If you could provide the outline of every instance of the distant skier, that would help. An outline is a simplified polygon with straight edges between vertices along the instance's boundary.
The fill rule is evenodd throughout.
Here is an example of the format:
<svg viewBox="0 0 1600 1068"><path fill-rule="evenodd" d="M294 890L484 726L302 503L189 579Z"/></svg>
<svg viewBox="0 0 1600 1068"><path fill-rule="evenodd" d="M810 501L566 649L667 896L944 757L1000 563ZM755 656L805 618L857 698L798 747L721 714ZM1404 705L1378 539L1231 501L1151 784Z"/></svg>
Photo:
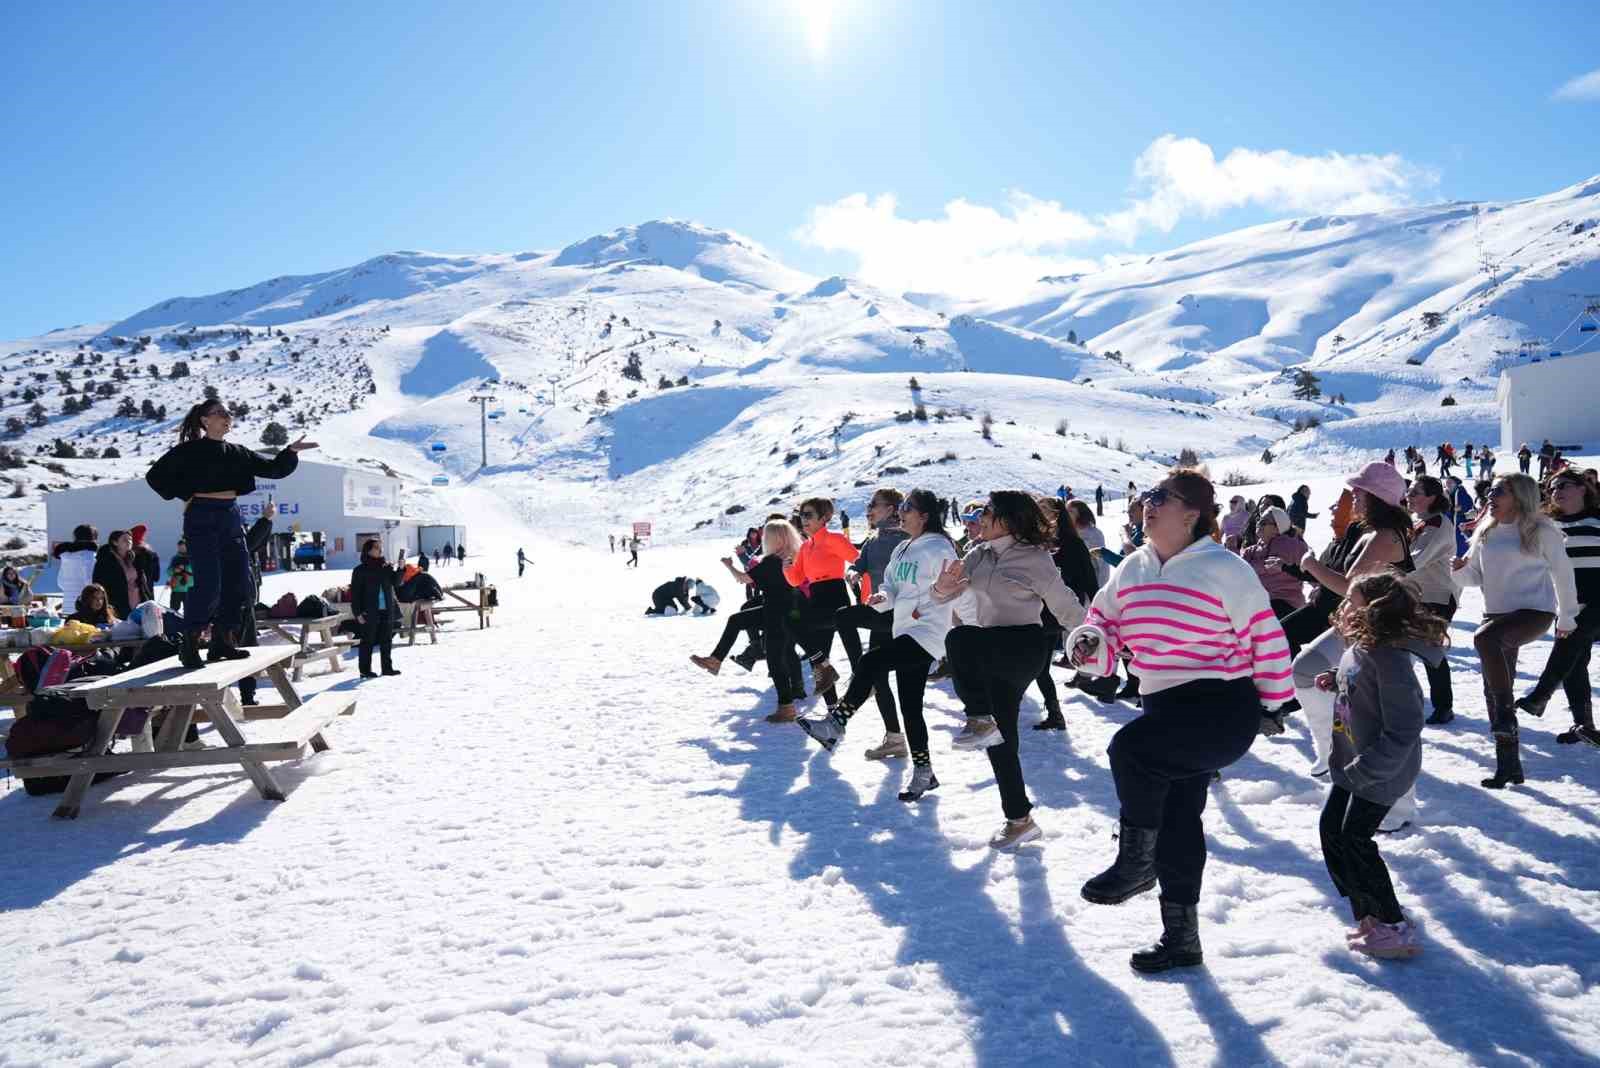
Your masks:
<svg viewBox="0 0 1600 1068"><path fill-rule="evenodd" d="M1095 508L1097 516L1103 517L1103 507L1104 495L1103 486L1097 485L1095 492Z"/></svg>
<svg viewBox="0 0 1600 1068"><path fill-rule="evenodd" d="M518 578L522 577L525 569L527 559L524 550L519 547L517 554Z"/></svg>
<svg viewBox="0 0 1600 1068"><path fill-rule="evenodd" d="M625 561L625 567L637 567L639 562L639 538L635 535L629 540L628 545L630 556L629 560Z"/></svg>
<svg viewBox="0 0 1600 1068"><path fill-rule="evenodd" d="M610 546L610 551L613 555L616 550L616 536L613 534L608 534L608 539Z"/></svg>

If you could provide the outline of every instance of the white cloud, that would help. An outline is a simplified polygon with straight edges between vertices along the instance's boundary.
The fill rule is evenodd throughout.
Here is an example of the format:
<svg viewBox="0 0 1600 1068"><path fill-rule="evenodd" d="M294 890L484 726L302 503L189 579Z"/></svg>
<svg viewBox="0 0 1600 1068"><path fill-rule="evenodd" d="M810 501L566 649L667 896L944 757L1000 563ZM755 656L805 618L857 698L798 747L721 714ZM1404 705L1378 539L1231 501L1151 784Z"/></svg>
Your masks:
<svg viewBox="0 0 1600 1068"><path fill-rule="evenodd" d="M998 209L957 198L945 205L941 216L922 219L902 217L893 194L856 194L813 208L795 238L819 248L854 255L859 277L887 288L990 295L1012 294L1044 275L1094 270L1101 262L1068 252L1069 247L1109 241L1130 243L1145 231L1169 232L1185 217L1214 215L1225 210L1251 206L1275 212L1307 213L1375 211L1408 203L1413 191L1436 184L1437 176L1393 154L1304 156L1284 151L1233 150L1219 162L1209 144L1167 134L1153 142L1134 163L1135 196L1124 209L1094 218L1020 191L1011 191Z"/></svg>
<svg viewBox="0 0 1600 1068"><path fill-rule="evenodd" d="M1583 101L1600 100L1600 69L1572 78L1557 89L1553 95L1553 99Z"/></svg>

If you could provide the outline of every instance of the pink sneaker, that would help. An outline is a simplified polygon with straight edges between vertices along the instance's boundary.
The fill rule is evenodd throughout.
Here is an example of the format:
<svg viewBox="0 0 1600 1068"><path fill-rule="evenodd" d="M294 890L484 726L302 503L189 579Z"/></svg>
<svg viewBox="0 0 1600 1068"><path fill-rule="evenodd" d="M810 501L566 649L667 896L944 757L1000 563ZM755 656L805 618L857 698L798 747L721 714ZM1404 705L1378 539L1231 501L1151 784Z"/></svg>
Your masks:
<svg viewBox="0 0 1600 1068"><path fill-rule="evenodd" d="M1413 924L1403 921L1397 924L1376 923L1364 940L1350 943L1352 950L1380 959L1409 959L1418 956L1423 950Z"/></svg>

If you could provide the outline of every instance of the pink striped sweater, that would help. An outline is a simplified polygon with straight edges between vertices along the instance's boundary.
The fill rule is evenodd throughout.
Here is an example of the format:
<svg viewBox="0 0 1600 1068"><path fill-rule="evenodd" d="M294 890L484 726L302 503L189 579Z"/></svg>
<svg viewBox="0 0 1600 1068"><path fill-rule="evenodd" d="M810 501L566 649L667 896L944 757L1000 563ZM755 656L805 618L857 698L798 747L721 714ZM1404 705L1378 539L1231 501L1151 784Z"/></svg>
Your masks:
<svg viewBox="0 0 1600 1068"><path fill-rule="evenodd" d="M1290 649L1261 583L1248 563L1209 538L1202 538L1163 564L1149 543L1125 558L1096 596L1084 622L1067 640L1067 649L1081 636L1091 635L1100 641L1094 657L1082 667L1087 675L1112 675L1115 657L1126 650L1132 656L1131 671L1139 677L1142 693L1156 693L1197 679L1252 679L1265 709L1272 710L1293 697Z"/></svg>

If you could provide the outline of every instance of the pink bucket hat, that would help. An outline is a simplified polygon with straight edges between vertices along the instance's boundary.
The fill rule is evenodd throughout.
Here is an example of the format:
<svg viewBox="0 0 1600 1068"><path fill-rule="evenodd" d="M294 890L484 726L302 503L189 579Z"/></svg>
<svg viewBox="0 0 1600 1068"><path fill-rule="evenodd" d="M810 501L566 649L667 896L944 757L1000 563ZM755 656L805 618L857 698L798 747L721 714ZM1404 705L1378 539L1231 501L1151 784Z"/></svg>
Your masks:
<svg viewBox="0 0 1600 1068"><path fill-rule="evenodd" d="M1406 488L1405 480L1395 468L1382 461L1372 461L1359 474L1346 480L1346 484L1353 489L1363 490L1394 507L1400 507Z"/></svg>

